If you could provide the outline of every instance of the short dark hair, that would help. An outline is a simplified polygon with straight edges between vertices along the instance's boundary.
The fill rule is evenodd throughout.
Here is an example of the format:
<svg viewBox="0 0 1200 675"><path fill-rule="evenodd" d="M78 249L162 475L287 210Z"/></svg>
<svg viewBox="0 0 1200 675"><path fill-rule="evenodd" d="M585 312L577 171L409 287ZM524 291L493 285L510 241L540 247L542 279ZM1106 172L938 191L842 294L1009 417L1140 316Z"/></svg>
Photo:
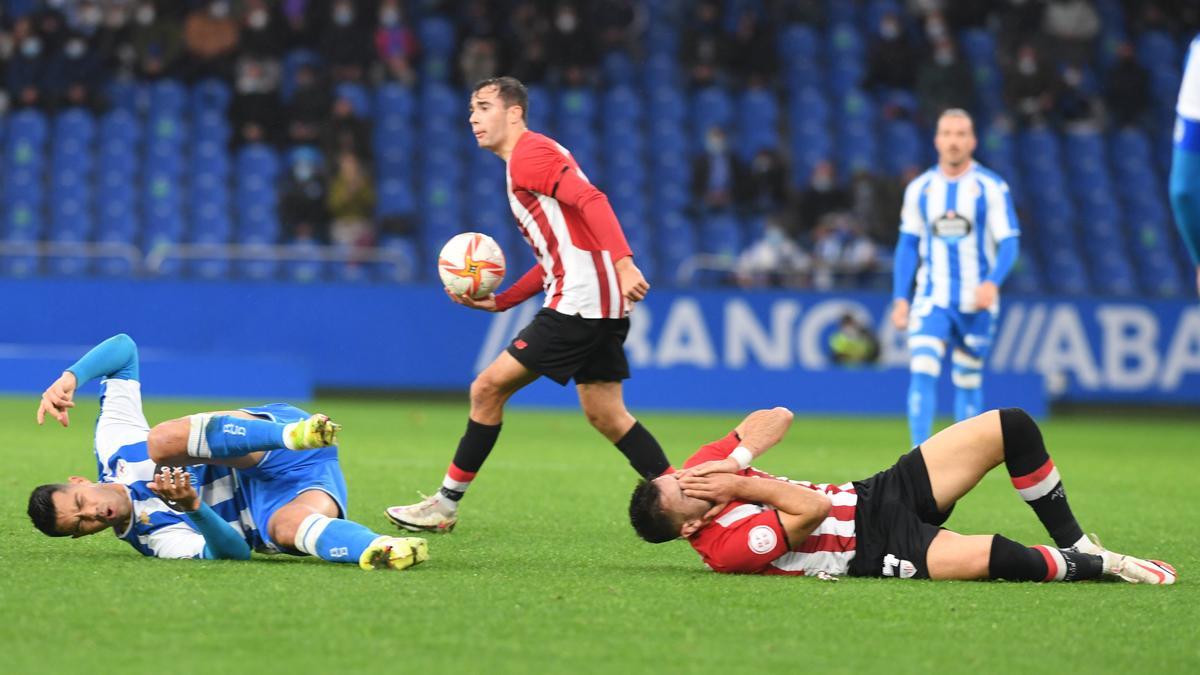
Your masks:
<svg viewBox="0 0 1200 675"><path fill-rule="evenodd" d="M663 543L677 539L680 535L679 525L663 509L660 502L661 490L655 482L642 479L633 491L629 508L630 521L637 534L646 541L652 543Z"/></svg>
<svg viewBox="0 0 1200 675"><path fill-rule="evenodd" d="M48 484L39 486L33 490L29 499L27 512L34 526L46 535L53 537L69 536L69 533L61 532L57 529L57 514L53 499L54 494L66 488L64 484Z"/></svg>
<svg viewBox="0 0 1200 675"><path fill-rule="evenodd" d="M472 90L472 94L489 87L497 87L499 97L503 100L506 107L518 106L522 108L522 119L527 121L528 107L528 92L524 84L512 76L502 76L483 79L476 83Z"/></svg>

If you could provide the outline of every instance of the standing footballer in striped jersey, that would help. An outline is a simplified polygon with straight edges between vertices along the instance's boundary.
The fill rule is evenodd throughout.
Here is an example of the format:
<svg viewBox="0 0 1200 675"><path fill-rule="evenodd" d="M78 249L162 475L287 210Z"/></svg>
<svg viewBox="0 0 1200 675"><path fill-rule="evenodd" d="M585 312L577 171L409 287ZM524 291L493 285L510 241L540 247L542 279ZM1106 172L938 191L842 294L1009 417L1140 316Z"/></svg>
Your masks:
<svg viewBox="0 0 1200 675"><path fill-rule="evenodd" d="M703 447L686 462L682 471L639 483L630 502L630 521L640 537L655 544L685 537L711 570L727 573L821 576L855 576L979 580L1075 581L1105 577L1134 583L1173 584L1176 578L1174 567L1160 561L1142 560L1104 550L1094 535L1085 537L1069 506L1061 480L1034 420L1021 409L993 410L952 426L901 457L894 466L866 479L836 485L787 480L752 468L749 463L783 439L793 415L783 408L753 412L726 437ZM1003 463L1018 494L1030 505L1056 545L1027 547L999 535L962 535L942 528L955 506L989 471Z"/></svg>
<svg viewBox="0 0 1200 675"><path fill-rule="evenodd" d="M397 526L414 531L448 532L456 524L458 503L498 440L505 402L517 391L543 375L564 386L574 378L581 406L590 423L622 452L640 475L652 478L670 470L670 464L655 438L626 410L621 383L630 376L623 347L629 327L628 315L633 303L643 299L650 287L633 261L632 252L605 194L591 184L568 150L551 139L526 128L528 94L519 80L502 76L477 83L470 100L470 123L478 145L505 160L509 203L521 232L538 262L505 292L480 300L448 293L455 303L487 311L505 311L544 290L544 307L504 352L475 379L470 388L470 411L466 429L438 492L416 504L387 508L387 515Z"/></svg>
<svg viewBox="0 0 1200 675"><path fill-rule="evenodd" d="M1196 271L1196 285L1200 292L1200 35L1190 43L1178 100L1173 153L1169 184L1170 198L1177 225Z"/></svg>
<svg viewBox="0 0 1200 675"><path fill-rule="evenodd" d="M901 216L900 235L895 253L892 322L900 330L908 329L911 378L907 405L912 445L917 445L930 436L936 408L936 390L948 341L952 344L952 378L955 388L955 419L959 422L982 412L982 372L992 341L999 309L999 288L1017 259L1020 230L1007 184L999 176L971 159L976 143L971 117L961 109L949 109L939 117L935 139L939 163L911 182L906 189ZM914 300L909 303L914 271L917 279Z"/></svg>
<svg viewBox="0 0 1200 675"><path fill-rule="evenodd" d="M345 518L347 495L335 445L338 426L323 414L312 415L282 402L234 411L195 414L149 427L142 410L139 360L135 342L121 333L96 346L63 373L43 394L36 417L40 425L48 414L66 427L77 387L102 377L100 407L94 438L98 483L73 475L68 483L42 485L32 492L27 510L34 525L46 535L82 537L109 529L144 556L163 558L248 559L252 549L267 553L308 554L331 562L356 563L366 569L405 569L428 558L424 539L383 536Z"/></svg>

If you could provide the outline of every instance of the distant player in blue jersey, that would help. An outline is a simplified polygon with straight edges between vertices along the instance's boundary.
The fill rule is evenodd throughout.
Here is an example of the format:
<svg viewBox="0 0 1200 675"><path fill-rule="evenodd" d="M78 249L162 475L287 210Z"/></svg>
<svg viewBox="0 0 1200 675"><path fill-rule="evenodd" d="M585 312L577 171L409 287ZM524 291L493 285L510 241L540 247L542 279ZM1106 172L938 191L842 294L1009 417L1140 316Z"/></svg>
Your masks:
<svg viewBox="0 0 1200 675"><path fill-rule="evenodd" d="M908 399L908 414L912 445L918 445L930 436L936 408L936 387L948 341L952 347L952 376L956 391L955 418L960 421L982 413L982 371L991 346L997 318L999 288L1018 257L1019 226L1007 184L998 175L972 160L976 142L970 115L961 109L948 109L939 117L935 138L939 163L912 181L906 188L901 216L900 235L895 254L892 320L897 329L908 330L911 378ZM916 292L909 301L915 272Z"/></svg>
<svg viewBox="0 0 1200 675"><path fill-rule="evenodd" d="M137 347L132 339L121 333L96 346L69 368L44 392L36 416L40 425L48 414L66 427L77 386L102 377L100 407L93 440L99 483L74 475L68 483L41 485L30 496L28 513L35 526L48 536L86 536L109 529L145 556L168 558L248 559L251 551L308 554L333 562L357 563L365 569L405 569L428 558L426 542L420 538L382 536L346 518L346 485L339 466L335 434L340 427L321 414L311 415L290 405L279 403L238 410L196 414L149 427L142 410Z"/></svg>
<svg viewBox="0 0 1200 675"><path fill-rule="evenodd" d="M1200 35L1190 43L1177 105L1177 115L1174 146L1169 187L1170 198L1177 225L1196 269L1197 288L1200 292Z"/></svg>

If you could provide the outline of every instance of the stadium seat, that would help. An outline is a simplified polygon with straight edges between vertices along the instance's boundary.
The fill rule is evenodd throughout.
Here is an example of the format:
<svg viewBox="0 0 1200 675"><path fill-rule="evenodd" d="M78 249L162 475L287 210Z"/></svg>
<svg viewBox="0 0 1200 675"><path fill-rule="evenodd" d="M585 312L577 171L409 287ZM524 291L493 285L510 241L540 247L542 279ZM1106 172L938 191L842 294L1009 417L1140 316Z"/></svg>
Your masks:
<svg viewBox="0 0 1200 675"><path fill-rule="evenodd" d="M604 81L609 87L622 86L629 86L635 83L636 75L636 68L632 60L626 52L618 50L613 50L604 54L601 60L601 71Z"/></svg>
<svg viewBox="0 0 1200 675"><path fill-rule="evenodd" d="M177 116L183 113L188 105L188 91L180 82L170 79L161 79L151 84L149 90L149 110L152 115L166 115Z"/></svg>
<svg viewBox="0 0 1200 675"><path fill-rule="evenodd" d="M335 98L344 99L350 103L356 116L364 118L369 118L373 116L372 97L364 85L352 82L341 82L336 85L334 92Z"/></svg>
<svg viewBox="0 0 1200 675"><path fill-rule="evenodd" d="M398 83L385 83L377 88L375 96L375 113L380 117L391 115L407 120L411 120L417 104L412 89Z"/></svg>
<svg viewBox="0 0 1200 675"><path fill-rule="evenodd" d="M75 140L84 145L88 144L93 140L95 133L95 121L90 113L83 109L77 108L69 108L59 113L56 117L53 124L54 134L54 139L57 143L67 139Z"/></svg>
<svg viewBox="0 0 1200 675"><path fill-rule="evenodd" d="M790 61L806 59L815 60L823 51L820 37L816 29L805 24L793 23L779 33L778 51L781 62L786 63Z"/></svg>
<svg viewBox="0 0 1200 675"><path fill-rule="evenodd" d="M417 37L425 53L446 58L456 57L457 39L454 23L445 16L434 15L425 17L418 22L416 27Z"/></svg>
<svg viewBox="0 0 1200 675"><path fill-rule="evenodd" d="M232 98L232 92L228 84L219 79L208 78L198 82L192 86L190 94L190 104L194 111L210 111L223 113L227 110Z"/></svg>
<svg viewBox="0 0 1200 675"><path fill-rule="evenodd" d="M128 145L136 144L141 139L141 126L137 118L126 109L117 108L101 117L99 127L99 138L102 143L117 141L123 142Z"/></svg>

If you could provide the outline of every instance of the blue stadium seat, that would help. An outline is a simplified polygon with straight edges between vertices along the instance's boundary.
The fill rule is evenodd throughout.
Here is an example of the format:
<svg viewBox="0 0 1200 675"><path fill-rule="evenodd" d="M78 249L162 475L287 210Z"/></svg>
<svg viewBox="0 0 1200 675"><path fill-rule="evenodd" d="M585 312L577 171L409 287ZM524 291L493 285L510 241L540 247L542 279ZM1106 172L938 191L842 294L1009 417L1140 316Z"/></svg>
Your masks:
<svg viewBox="0 0 1200 675"><path fill-rule="evenodd" d="M185 267L186 274L194 278L206 280L222 280L230 277L232 265L230 258L219 249L214 249L212 255L190 259Z"/></svg>
<svg viewBox="0 0 1200 675"><path fill-rule="evenodd" d="M192 118L194 142L200 143L207 142L223 144L227 144L232 134L232 130L225 113L213 110L197 110Z"/></svg>
<svg viewBox="0 0 1200 675"><path fill-rule="evenodd" d="M88 276L91 266L89 257L82 255L54 254L46 258L46 265L48 273L54 277L67 278Z"/></svg>
<svg viewBox="0 0 1200 675"><path fill-rule="evenodd" d="M170 79L161 79L151 84L149 90L149 110L152 115L166 115L177 116L183 113L188 105L188 91L180 82Z"/></svg>
<svg viewBox="0 0 1200 675"><path fill-rule="evenodd" d="M827 30L829 38L827 47L831 53L831 60L836 63L846 61L860 61L865 54L865 43L862 36L852 23L837 23ZM841 4L834 2L830 6Z"/></svg>
<svg viewBox="0 0 1200 675"><path fill-rule="evenodd" d="M995 63L997 53L997 46L993 35L985 29L979 28L973 28L962 31L959 41L962 51L973 65L987 64L991 65Z"/></svg>
<svg viewBox="0 0 1200 675"><path fill-rule="evenodd" d="M709 128L713 126L728 128L733 121L734 113L734 105L731 95L724 88L716 86L710 86L695 92L690 110L694 123L693 129L696 134L703 134Z"/></svg>
<svg viewBox="0 0 1200 675"><path fill-rule="evenodd" d="M379 185L377 212L378 216L408 215L416 212L416 201L411 188L407 181L398 179L385 179Z"/></svg>
<svg viewBox="0 0 1200 675"><path fill-rule="evenodd" d="M54 137L56 142L60 142L66 139L73 139L84 145L90 144L94 137L96 124L90 113L83 109L77 108L69 108L59 113L54 120Z"/></svg>
<svg viewBox="0 0 1200 675"><path fill-rule="evenodd" d="M130 145L136 144L140 140L142 130L138 119L128 110L117 108L102 116L99 125L99 138L102 143L117 141Z"/></svg>
<svg viewBox="0 0 1200 675"><path fill-rule="evenodd" d="M556 106L560 128L566 123L573 121L579 121L590 125L594 120L598 108L595 94L589 89L577 87L561 89L559 93Z"/></svg>
<svg viewBox="0 0 1200 675"><path fill-rule="evenodd" d="M398 117L410 121L416 109L416 99L411 88L405 86L398 83L386 83L377 87L375 99L375 109L378 116L382 118L389 115Z"/></svg>
<svg viewBox="0 0 1200 675"><path fill-rule="evenodd" d="M311 240L299 240L288 245L289 253L298 257L294 259L289 258L283 269L283 274L286 279L298 283L312 283L321 281L325 277L327 264L322 256L324 252L322 246Z"/></svg>
<svg viewBox="0 0 1200 675"><path fill-rule="evenodd" d="M1143 33L1136 41L1136 50L1138 61L1149 71L1165 68L1178 68L1182 62L1174 40L1168 32L1161 30L1150 30Z"/></svg>
<svg viewBox="0 0 1200 675"><path fill-rule="evenodd" d="M18 198L7 199L3 211L3 221L0 225L0 232L5 242L34 242L40 238L43 227L39 204Z"/></svg>
<svg viewBox="0 0 1200 675"><path fill-rule="evenodd" d="M252 248L249 252L257 256L237 260L235 266L237 275L241 278L253 281L266 281L275 279L278 275L280 263L274 256L271 249L265 247L257 251ZM253 242L260 244L264 242Z"/></svg>
<svg viewBox="0 0 1200 675"><path fill-rule="evenodd" d="M660 278L668 285L677 285L681 267L697 254L695 225L679 212L666 212L658 223Z"/></svg>
<svg viewBox="0 0 1200 675"><path fill-rule="evenodd" d="M701 221L700 230L699 246L706 253L734 258L741 252L743 245L739 223L733 215L728 213L715 213L707 216Z"/></svg>
<svg viewBox="0 0 1200 675"><path fill-rule="evenodd" d="M417 37L420 42L425 53L446 58L456 57L457 39L454 23L444 16L435 15L425 17L418 22L416 28Z"/></svg>
<svg viewBox="0 0 1200 675"><path fill-rule="evenodd" d="M160 113L147 118L145 125L148 142L162 142L182 145L187 139L187 126L182 116L164 113Z"/></svg>
<svg viewBox="0 0 1200 675"><path fill-rule="evenodd" d="M191 87L190 105L196 111L209 111L224 113L227 109L232 99L232 92L228 84L217 78L207 78L196 83Z"/></svg>
<svg viewBox="0 0 1200 675"><path fill-rule="evenodd" d="M1108 249L1092 260L1093 278L1097 279L1099 290L1104 294L1123 297L1129 297L1135 295L1138 289L1133 269L1124 254L1121 250Z"/></svg>
<svg viewBox="0 0 1200 675"><path fill-rule="evenodd" d="M240 177L259 176L272 181L278 175L280 164L277 153L270 147L264 144L249 144L238 151L236 159L237 172Z"/></svg>
<svg viewBox="0 0 1200 675"><path fill-rule="evenodd" d="M1053 252L1049 258L1049 268L1054 271L1050 276L1054 291L1069 295L1081 295L1089 292L1090 287L1084 266L1078 255L1073 249L1062 248Z"/></svg>
<svg viewBox="0 0 1200 675"><path fill-rule="evenodd" d="M786 62L802 59L816 60L823 50L820 37L816 29L805 24L793 23L779 33L778 52L781 62Z"/></svg>
<svg viewBox="0 0 1200 675"><path fill-rule="evenodd" d="M423 123L427 123L433 119L462 118L466 107L466 97L459 96L452 87L443 83L426 83L422 88L420 95L420 116Z"/></svg>
<svg viewBox="0 0 1200 675"><path fill-rule="evenodd" d="M667 86L660 86L650 90L650 99L649 120L653 125L682 123L685 117L689 117L689 103L685 94L678 88Z"/></svg>
<svg viewBox="0 0 1200 675"><path fill-rule="evenodd" d="M149 94L148 87L142 82L120 78L114 78L107 86L108 97L114 106L114 110L120 110L132 114L140 114L148 105Z"/></svg>
<svg viewBox="0 0 1200 675"><path fill-rule="evenodd" d="M601 60L601 71L605 82L609 87L618 86L628 86L634 84L636 77L636 67L627 53L615 49L604 54Z"/></svg>
<svg viewBox="0 0 1200 675"><path fill-rule="evenodd" d="M408 237L386 237L380 243L380 251L394 258L391 262L382 263L379 272L379 278L383 281L408 282L416 279L420 258L416 244Z"/></svg>

